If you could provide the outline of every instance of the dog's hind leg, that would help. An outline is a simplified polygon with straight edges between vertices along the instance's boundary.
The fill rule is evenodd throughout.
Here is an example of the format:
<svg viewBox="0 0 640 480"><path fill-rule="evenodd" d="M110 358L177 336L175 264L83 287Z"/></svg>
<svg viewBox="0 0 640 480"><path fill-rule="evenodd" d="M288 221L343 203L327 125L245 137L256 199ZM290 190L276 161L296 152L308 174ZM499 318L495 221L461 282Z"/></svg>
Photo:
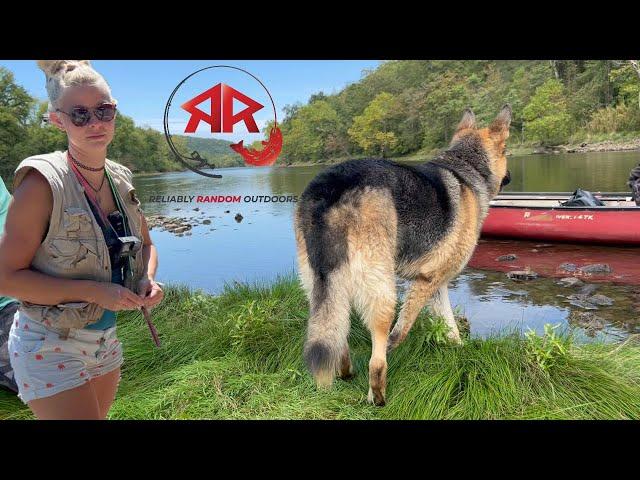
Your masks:
<svg viewBox="0 0 640 480"><path fill-rule="evenodd" d="M363 321L371 332L372 344L372 352L369 364L369 386L368 401L378 406L383 406L386 402L387 368L386 348L389 332L394 319L396 299L395 280L393 270L390 265L388 271L379 275L370 275L364 278L359 284L358 292L355 296L355 305L362 316ZM373 273L370 269L369 274Z"/></svg>
<svg viewBox="0 0 640 480"><path fill-rule="evenodd" d="M389 337L387 349L390 351L403 341L412 327L421 310L429 299L435 294L439 287L442 280L439 277L437 280L433 277L421 275L413 281L407 293L397 321Z"/></svg>
<svg viewBox="0 0 640 480"><path fill-rule="evenodd" d="M385 405L386 401L387 367L386 349L389 333L395 312L395 297L393 301L385 300L377 303L377 311L371 322L372 346L372 353L369 364L369 381L370 387L368 396L368 400L376 405L381 406Z"/></svg>
<svg viewBox="0 0 640 480"><path fill-rule="evenodd" d="M338 374L341 379L346 380L351 380L354 376L354 372L350 356L349 346L347 344L344 349L340 361L339 369Z"/></svg>
<svg viewBox="0 0 640 480"><path fill-rule="evenodd" d="M369 363L369 384L368 401L378 406L383 406L386 402L387 368L386 348L389 332L395 313L395 298L391 299L389 297L376 300L369 305L370 309L370 313L365 315L364 321L366 322L371 332L372 342L372 352Z"/></svg>
<svg viewBox="0 0 640 480"><path fill-rule="evenodd" d="M462 342L459 331L451 306L449 296L447 283L444 283L436 292L433 297L431 304L433 314L443 317L449 330L447 337L451 342L458 344L462 344Z"/></svg>

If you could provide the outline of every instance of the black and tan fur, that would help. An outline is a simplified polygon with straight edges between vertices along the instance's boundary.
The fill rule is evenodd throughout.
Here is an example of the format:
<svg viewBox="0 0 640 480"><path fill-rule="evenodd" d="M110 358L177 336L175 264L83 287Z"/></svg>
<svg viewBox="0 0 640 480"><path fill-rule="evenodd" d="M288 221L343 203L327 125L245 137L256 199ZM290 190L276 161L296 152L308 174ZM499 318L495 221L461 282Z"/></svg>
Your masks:
<svg viewBox="0 0 640 480"><path fill-rule="evenodd" d="M443 316L450 328L450 341L461 342L448 297L447 284L467 263L476 245L490 202L509 178L504 153L511 117L511 109L507 104L488 128L476 129L474 113L467 109L454 135L449 148L431 161L417 166L405 166L386 160L351 160L328 168L313 179L302 194L297 206L294 221L300 278L311 304L304 358L318 385L330 387L336 374L345 379L353 374L347 340L350 327L349 315L352 305L359 311L372 336L372 354L369 364L369 400L377 405L385 404L387 352L405 339L421 309L430 299L435 313ZM412 281L397 321L392 331L396 301L396 275Z"/></svg>

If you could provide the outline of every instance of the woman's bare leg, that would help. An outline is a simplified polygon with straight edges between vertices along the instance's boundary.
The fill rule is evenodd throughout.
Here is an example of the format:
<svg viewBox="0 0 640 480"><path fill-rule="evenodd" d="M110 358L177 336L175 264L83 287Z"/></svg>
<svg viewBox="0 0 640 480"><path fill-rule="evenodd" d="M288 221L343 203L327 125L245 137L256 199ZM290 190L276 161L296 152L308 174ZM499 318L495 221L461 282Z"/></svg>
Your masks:
<svg viewBox="0 0 640 480"><path fill-rule="evenodd" d="M61 419L103 419L94 387L91 382L87 382L79 387L64 391L49 397L28 401L28 405L38 419L46 420Z"/></svg>
<svg viewBox="0 0 640 480"><path fill-rule="evenodd" d="M29 401L28 405L38 419L105 419L114 400L120 378L120 367L106 374L95 378L79 387L64 391L50 397Z"/></svg>
<svg viewBox="0 0 640 480"><path fill-rule="evenodd" d="M114 370L91 380L96 396L100 410L101 418L106 419L108 413L115 398L120 379L120 367Z"/></svg>

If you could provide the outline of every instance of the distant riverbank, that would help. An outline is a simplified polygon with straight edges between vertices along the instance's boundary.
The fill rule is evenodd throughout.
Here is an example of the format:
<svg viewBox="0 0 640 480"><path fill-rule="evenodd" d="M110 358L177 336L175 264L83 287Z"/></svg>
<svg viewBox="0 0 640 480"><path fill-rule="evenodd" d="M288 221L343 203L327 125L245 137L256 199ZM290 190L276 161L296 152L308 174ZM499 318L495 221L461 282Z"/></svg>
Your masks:
<svg viewBox="0 0 640 480"><path fill-rule="evenodd" d="M562 145L548 148L540 147L535 148L533 153L576 153L599 152L624 151L640 151L640 137L628 140L622 140L618 141L614 140L609 140L591 143L583 142L579 144L569 145Z"/></svg>
<svg viewBox="0 0 640 480"><path fill-rule="evenodd" d="M507 149L507 156L522 156L526 155L572 153L605 152L640 151L640 135L635 138L625 138L621 139L573 143L564 145L550 146L519 145L515 145ZM439 153L439 149L428 151L422 151L403 156L397 156L389 158L390 160L403 161L425 161L432 158ZM367 158L367 156L357 155L347 157L341 157L329 158L322 161L297 163L282 165L287 167L296 166L327 165L336 164L349 159L358 159Z"/></svg>
<svg viewBox="0 0 640 480"><path fill-rule="evenodd" d="M541 146L517 144L507 149L507 156L516 156L546 154L584 153L593 152L605 152L640 151L640 134L634 138L625 137L618 139L611 139L599 141L589 141L552 146ZM286 167L322 165L331 165L340 163L347 160L368 158L376 156L358 155L332 157L316 161L289 163L281 160L275 163L274 167ZM440 150L435 149L428 151L424 150L407 155L390 157L389 160L402 161L426 161L437 155ZM189 169L183 168L178 170L134 173L138 176L152 176L164 173L183 172ZM246 165L234 165L235 166L249 167ZM228 166L220 166L217 168L224 168Z"/></svg>

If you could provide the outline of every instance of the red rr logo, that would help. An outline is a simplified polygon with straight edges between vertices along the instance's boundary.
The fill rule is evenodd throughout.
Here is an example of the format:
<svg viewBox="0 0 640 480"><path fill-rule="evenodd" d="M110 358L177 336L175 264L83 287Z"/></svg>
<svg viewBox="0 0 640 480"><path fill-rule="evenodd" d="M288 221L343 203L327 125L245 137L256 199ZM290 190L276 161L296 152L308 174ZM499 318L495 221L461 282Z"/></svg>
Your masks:
<svg viewBox="0 0 640 480"><path fill-rule="evenodd" d="M247 129L250 133L259 133L259 129L252 115L264 106L252 99L228 85L220 83L182 104L181 108L189 112L191 116L185 129L184 133L195 133L201 120L211 125L211 133L232 133L234 125L243 120ZM234 115L233 110L233 99L237 100L248 106L244 110ZM196 107L207 99L210 99L210 114L204 112Z"/></svg>

